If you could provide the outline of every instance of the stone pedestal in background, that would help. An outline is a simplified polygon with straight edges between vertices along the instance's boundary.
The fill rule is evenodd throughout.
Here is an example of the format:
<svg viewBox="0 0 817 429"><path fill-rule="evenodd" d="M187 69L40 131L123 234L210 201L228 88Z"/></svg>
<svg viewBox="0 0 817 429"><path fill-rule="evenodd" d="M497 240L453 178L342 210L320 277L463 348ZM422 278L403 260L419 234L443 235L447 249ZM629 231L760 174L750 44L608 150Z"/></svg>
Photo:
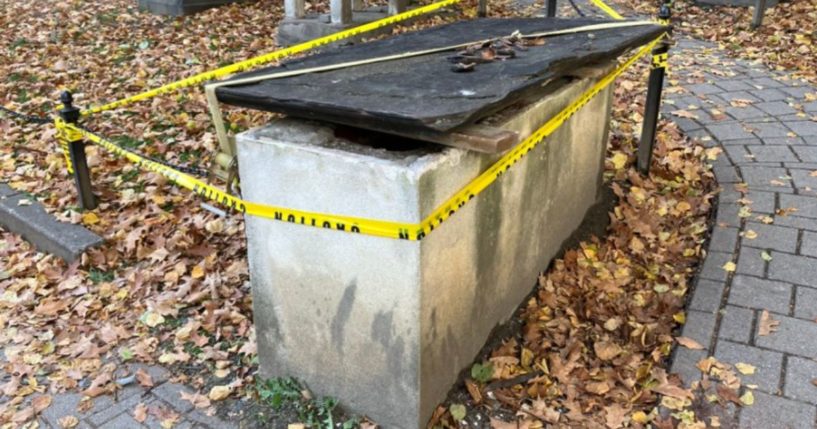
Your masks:
<svg viewBox="0 0 817 429"><path fill-rule="evenodd" d="M147 10L154 14L176 16L189 15L207 9L241 1L243 0L138 0L139 9Z"/></svg>
<svg viewBox="0 0 817 429"><path fill-rule="evenodd" d="M756 3L756 0L695 0L695 2L702 5L715 6L735 6L750 7L754 7ZM779 0L767 0L766 3L767 8L775 7L779 2Z"/></svg>
<svg viewBox="0 0 817 429"><path fill-rule="evenodd" d="M251 216L245 218L260 363L262 376L293 376L304 381L315 394L336 397L347 410L367 415L386 428L423 429L435 406L445 397L461 370L470 365L496 324L506 321L536 284L538 277L597 200L601 184L612 94L608 88L575 114L565 125L508 171L501 178L420 242L375 237L314 228ZM335 136L333 126L287 118L236 136L243 198L258 203L325 213L416 223L492 164L499 156L428 144L419 149L396 151L370 148ZM491 123L527 136L596 82L594 78L571 80L537 102L515 106L513 114Z"/></svg>

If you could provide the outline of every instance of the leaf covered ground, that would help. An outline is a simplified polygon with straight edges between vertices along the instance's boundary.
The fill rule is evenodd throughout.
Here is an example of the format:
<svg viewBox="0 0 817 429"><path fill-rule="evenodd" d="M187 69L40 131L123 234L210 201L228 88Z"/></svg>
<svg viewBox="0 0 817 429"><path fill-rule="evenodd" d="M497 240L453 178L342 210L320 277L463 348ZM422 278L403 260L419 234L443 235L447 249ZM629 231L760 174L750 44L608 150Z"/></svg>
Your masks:
<svg viewBox="0 0 817 429"><path fill-rule="evenodd" d="M817 0L798 0L782 1L774 7L769 7L764 16L763 25L757 29L751 29L753 8L742 7L706 6L698 4L691 0L678 0L673 2L672 13L674 25L676 30L694 37L719 43L720 48L732 55L748 59L760 61L771 69L791 72L795 78L802 78L817 84ZM639 13L655 16L657 2L637 0L623 0L617 3L624 4Z"/></svg>
<svg viewBox="0 0 817 429"><path fill-rule="evenodd" d="M207 407L223 397L248 395L257 369L242 218L221 218L201 208L196 197L95 148L88 149L95 189L102 202L98 210L81 214L76 205L72 178L67 174L51 127L24 125L0 119L0 180L44 203L60 219L83 224L106 238L106 243L72 265L36 251L14 234L0 233L0 341L5 353L0 422L20 425L31 421L47 404L28 401L32 394L79 391L91 396L113 392L133 361L158 363L172 367L177 379L198 388L201 394L187 400ZM519 422L495 417L494 427L539 427L553 423L578 427L640 425L651 419L659 393L686 396L663 368L672 344L672 330L683 320L684 293L701 255L713 193L712 178L703 161L712 154L685 139L671 123L662 123L651 179L642 178L632 168L647 68L642 64L618 81L606 176L619 199L607 235L585 242L554 263L520 316L525 328L487 356L468 389L467 416L477 409L502 408ZM51 113L60 90L72 89L80 107L103 102L275 49L275 26L282 14L279 1L256 0L174 20L138 12L132 0L0 1L0 104L30 113ZM86 125L124 146L183 165L207 167L216 145L201 91L196 88L94 118ZM233 130L263 123L266 114L236 108L227 115ZM474 16L473 3L455 13L420 21L398 31ZM456 426L460 409L444 406L435 424ZM532 377L519 384L496 383L525 376ZM492 13L511 14L502 4Z"/></svg>

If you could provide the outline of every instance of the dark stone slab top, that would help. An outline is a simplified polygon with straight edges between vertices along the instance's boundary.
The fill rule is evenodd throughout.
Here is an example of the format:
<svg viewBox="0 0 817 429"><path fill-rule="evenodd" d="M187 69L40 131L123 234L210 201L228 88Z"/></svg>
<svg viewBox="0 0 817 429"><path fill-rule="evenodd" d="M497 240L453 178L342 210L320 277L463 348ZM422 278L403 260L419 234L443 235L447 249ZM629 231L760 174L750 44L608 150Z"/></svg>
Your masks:
<svg viewBox="0 0 817 429"><path fill-rule="evenodd" d="M543 45L516 51L516 57L509 60L478 64L473 72L455 73L448 58L457 52L450 51L324 72L263 81L239 86L218 88L216 95L224 103L385 132L446 132L484 117L506 107L555 78L571 75L576 69L613 60L629 49L645 44L666 30L661 25L643 25L548 37ZM514 18L510 19L481 19L450 24L367 43L343 47L241 75L243 77L308 68L448 46L507 36L516 31L529 34L609 22L595 19Z"/></svg>

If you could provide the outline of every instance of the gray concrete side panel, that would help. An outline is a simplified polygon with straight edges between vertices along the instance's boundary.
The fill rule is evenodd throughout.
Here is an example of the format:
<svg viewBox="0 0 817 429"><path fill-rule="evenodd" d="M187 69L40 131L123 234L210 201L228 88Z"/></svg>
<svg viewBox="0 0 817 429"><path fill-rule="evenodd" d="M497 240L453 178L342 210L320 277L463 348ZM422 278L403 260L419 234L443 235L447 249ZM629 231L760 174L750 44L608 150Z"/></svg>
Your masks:
<svg viewBox="0 0 817 429"><path fill-rule="evenodd" d="M600 121L597 115L609 113L610 93L606 91L595 98L475 200L444 223L422 242L422 364L422 403L423 419L427 419L437 403L442 400L460 371L470 364L497 323L504 322L536 284L538 273L544 270L564 242L580 224L588 208L595 203L603 164L603 151L606 144L606 121ZM456 169L435 170L421 179L421 205L425 215L486 168L493 157L471 153ZM516 117L512 127L533 131L565 106L590 85L589 81L565 88Z"/></svg>
<svg viewBox="0 0 817 429"><path fill-rule="evenodd" d="M419 243L343 233L247 216L247 232L256 321L261 367L265 376L294 376L305 381L316 394L340 398L348 409L365 411L380 422L410 422L418 420L419 396ZM372 161L372 153L333 152L333 156L324 156L329 147L311 149L296 142L305 138L313 144L322 141L335 145L327 128L313 134L296 126L291 131L298 134L272 135L259 131L265 142L241 143L239 154L243 182L262 185L245 187L245 197L253 202L312 211L418 222L416 178L406 164L395 166L390 154L380 150L381 161ZM401 404L373 409L371 404Z"/></svg>

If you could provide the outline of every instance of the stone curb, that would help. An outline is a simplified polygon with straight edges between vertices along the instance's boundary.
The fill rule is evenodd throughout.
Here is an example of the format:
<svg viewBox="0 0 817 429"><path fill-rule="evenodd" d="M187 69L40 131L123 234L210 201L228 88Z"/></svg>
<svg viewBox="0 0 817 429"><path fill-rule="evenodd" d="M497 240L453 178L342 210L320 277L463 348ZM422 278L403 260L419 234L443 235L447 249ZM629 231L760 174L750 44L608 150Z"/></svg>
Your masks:
<svg viewBox="0 0 817 429"><path fill-rule="evenodd" d="M72 262L79 258L84 251L104 242L103 238L81 226L57 221L51 214L47 213L40 203L33 201L29 204L21 205L20 202L27 199L25 195L13 190L5 184L0 184L0 226L9 231L20 235L35 246L40 251L49 253L59 257L68 262Z"/></svg>

